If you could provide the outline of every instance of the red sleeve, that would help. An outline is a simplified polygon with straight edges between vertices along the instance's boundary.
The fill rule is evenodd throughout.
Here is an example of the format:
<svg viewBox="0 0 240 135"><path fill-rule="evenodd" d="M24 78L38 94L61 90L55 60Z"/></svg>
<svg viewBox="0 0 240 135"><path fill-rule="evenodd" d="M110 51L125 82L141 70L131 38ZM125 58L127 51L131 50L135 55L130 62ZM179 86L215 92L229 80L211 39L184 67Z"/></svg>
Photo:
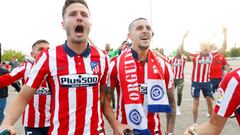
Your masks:
<svg viewBox="0 0 240 135"><path fill-rule="evenodd" d="M174 77L173 70L170 65L169 63L165 62L165 67L164 76L166 85L166 89L169 89L173 87Z"/></svg>
<svg viewBox="0 0 240 135"><path fill-rule="evenodd" d="M117 61L116 57L111 60L109 71L108 74L108 86L112 88L115 88L117 85L118 80L117 77L118 74L117 69L117 63L116 65Z"/></svg>
<svg viewBox="0 0 240 135"><path fill-rule="evenodd" d="M223 58L222 61L223 61L222 66L224 66L228 64L223 54L222 57Z"/></svg>
<svg viewBox="0 0 240 135"><path fill-rule="evenodd" d="M34 64L31 70L27 80L26 83L26 85L36 89L40 87L39 86L43 83L42 82L45 78L45 77L49 72L49 61L48 63L49 59L48 50L43 50L45 51L42 51L37 59L37 60Z"/></svg>
<svg viewBox="0 0 240 135"><path fill-rule="evenodd" d="M106 55L105 53L105 63L104 61L105 65L105 69L100 83L102 84L100 85L105 85L106 87L107 83L107 74L109 67L109 60L107 56Z"/></svg>
<svg viewBox="0 0 240 135"><path fill-rule="evenodd" d="M22 63L22 64L12 70L10 73L2 75L1 77L0 75L0 88L6 87L6 86L10 85L16 81L23 78L24 76L24 75L26 68L26 63Z"/></svg>

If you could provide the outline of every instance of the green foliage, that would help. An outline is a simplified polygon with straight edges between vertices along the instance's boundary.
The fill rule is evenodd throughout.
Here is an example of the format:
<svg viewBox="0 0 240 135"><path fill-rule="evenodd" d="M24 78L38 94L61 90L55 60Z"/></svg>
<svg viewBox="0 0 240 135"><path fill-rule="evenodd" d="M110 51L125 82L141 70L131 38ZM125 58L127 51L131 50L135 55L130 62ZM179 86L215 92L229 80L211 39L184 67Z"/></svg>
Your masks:
<svg viewBox="0 0 240 135"><path fill-rule="evenodd" d="M232 57L236 57L240 56L240 48L234 47L230 49L230 56Z"/></svg>
<svg viewBox="0 0 240 135"><path fill-rule="evenodd" d="M24 58L24 54L20 51L9 49L5 49L4 51L3 49L2 60L3 61L10 61L13 57L14 59L14 57L18 59L19 62L22 62Z"/></svg>

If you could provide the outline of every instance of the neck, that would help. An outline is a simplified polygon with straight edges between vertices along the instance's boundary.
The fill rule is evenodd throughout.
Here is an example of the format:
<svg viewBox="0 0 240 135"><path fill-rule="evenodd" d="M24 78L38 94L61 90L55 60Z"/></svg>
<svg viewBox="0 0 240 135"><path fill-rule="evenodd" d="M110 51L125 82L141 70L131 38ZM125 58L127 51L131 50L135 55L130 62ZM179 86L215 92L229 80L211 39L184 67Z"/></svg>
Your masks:
<svg viewBox="0 0 240 135"><path fill-rule="evenodd" d="M79 42L72 42L68 40L67 43L68 47L77 54L79 54L83 53L83 52L87 47L87 41Z"/></svg>
<svg viewBox="0 0 240 135"><path fill-rule="evenodd" d="M136 51L138 55L138 60L141 61L145 61L147 59L148 49L143 49L137 48L133 46L132 49Z"/></svg>

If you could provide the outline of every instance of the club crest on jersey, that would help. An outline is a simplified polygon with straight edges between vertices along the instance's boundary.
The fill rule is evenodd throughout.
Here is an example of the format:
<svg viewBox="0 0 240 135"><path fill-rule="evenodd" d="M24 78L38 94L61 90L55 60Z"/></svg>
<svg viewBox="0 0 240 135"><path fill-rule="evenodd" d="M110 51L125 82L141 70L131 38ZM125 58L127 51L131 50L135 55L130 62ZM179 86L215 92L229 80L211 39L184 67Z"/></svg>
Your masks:
<svg viewBox="0 0 240 135"><path fill-rule="evenodd" d="M64 75L59 77L61 86L66 87L74 88L79 87L84 87L93 86L97 84L98 82L98 75L84 74L73 74L71 75Z"/></svg>
<svg viewBox="0 0 240 135"><path fill-rule="evenodd" d="M141 123L142 119L142 118L138 110L134 109L130 111L129 116L130 121L135 124L138 125Z"/></svg>
<svg viewBox="0 0 240 135"><path fill-rule="evenodd" d="M217 97L216 104L219 105L220 105L221 102L224 95L224 92L222 88L218 88L217 93Z"/></svg>
<svg viewBox="0 0 240 135"><path fill-rule="evenodd" d="M97 74L99 71L99 62L93 61L90 62L91 69L93 72L93 73Z"/></svg>
<svg viewBox="0 0 240 135"><path fill-rule="evenodd" d="M162 87L159 85L155 85L151 88L150 93L150 95L153 100L159 100L164 96L164 92Z"/></svg>

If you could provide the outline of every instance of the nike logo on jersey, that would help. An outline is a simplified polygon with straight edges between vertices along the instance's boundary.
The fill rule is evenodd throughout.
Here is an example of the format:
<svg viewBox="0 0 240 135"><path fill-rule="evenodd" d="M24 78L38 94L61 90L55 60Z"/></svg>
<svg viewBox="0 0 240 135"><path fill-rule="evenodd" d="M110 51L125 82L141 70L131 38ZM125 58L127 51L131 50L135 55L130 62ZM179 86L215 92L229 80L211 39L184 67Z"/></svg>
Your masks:
<svg viewBox="0 0 240 135"><path fill-rule="evenodd" d="M66 87L74 88L81 87L87 87L96 85L98 82L98 75L84 74L75 74L71 75L64 75L59 77L61 86Z"/></svg>
<svg viewBox="0 0 240 135"><path fill-rule="evenodd" d="M60 66L62 67L57 67L57 70L61 70L67 67L68 66Z"/></svg>

